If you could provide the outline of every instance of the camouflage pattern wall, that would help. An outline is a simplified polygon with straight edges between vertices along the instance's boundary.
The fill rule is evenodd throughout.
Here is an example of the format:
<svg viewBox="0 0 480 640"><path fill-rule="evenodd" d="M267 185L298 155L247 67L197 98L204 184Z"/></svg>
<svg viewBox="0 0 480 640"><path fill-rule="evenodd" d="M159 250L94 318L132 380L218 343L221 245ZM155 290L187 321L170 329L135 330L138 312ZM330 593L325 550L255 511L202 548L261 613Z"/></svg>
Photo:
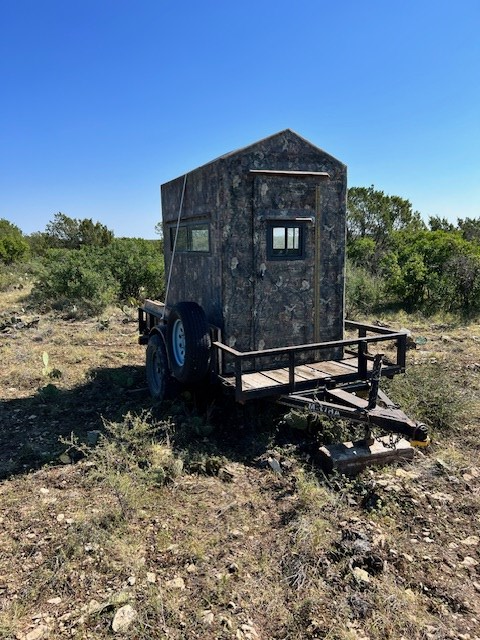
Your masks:
<svg viewBox="0 0 480 640"><path fill-rule="evenodd" d="M241 351L340 339L343 337L346 191L346 166L290 130L286 130L245 148L225 155L187 174L181 221L195 230L209 225L209 252L177 250L173 264L171 284L167 303L169 307L182 300L194 300L203 307L210 322L221 328L223 342ZM176 226L184 180L182 176L162 186L162 211L164 227L166 274L171 260L171 237ZM272 226L281 229L282 225L301 228L302 256L295 259L272 258ZM308 174L326 172L328 177Z"/></svg>

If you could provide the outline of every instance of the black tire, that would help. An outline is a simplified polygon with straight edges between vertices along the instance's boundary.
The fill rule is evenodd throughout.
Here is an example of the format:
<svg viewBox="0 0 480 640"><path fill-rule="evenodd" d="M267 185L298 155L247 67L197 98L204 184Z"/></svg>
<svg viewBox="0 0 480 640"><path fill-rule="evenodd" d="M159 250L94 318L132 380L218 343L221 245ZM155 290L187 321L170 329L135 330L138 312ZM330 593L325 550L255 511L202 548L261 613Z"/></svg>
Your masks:
<svg viewBox="0 0 480 640"><path fill-rule="evenodd" d="M173 395L176 382L172 379L169 367L167 353L164 340L159 334L155 333L149 337L146 352L146 374L149 390L152 397L157 400L162 401Z"/></svg>
<svg viewBox="0 0 480 640"><path fill-rule="evenodd" d="M173 376L182 383L193 383L201 381L205 378L209 368L211 353L211 341L208 323L204 311L197 303L188 301L179 303L173 307L169 314L167 326L167 347L170 364Z"/></svg>

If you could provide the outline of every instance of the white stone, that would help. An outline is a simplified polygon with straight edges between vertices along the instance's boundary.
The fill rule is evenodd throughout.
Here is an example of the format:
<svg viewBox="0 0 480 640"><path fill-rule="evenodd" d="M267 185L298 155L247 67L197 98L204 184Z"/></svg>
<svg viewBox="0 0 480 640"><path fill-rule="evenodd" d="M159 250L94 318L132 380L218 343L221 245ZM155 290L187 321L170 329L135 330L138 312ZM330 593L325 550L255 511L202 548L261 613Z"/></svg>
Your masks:
<svg viewBox="0 0 480 640"><path fill-rule="evenodd" d="M370 581L370 576L367 571L358 567L355 567L352 571L353 574L357 581L362 582L369 583Z"/></svg>
<svg viewBox="0 0 480 640"><path fill-rule="evenodd" d="M49 628L45 625L40 625L25 635L25 640L41 640L44 638L46 638L49 632Z"/></svg>
<svg viewBox="0 0 480 640"><path fill-rule="evenodd" d="M128 630L130 626L137 617L137 613L131 605L128 604L123 606L116 612L112 622L112 630L116 633L123 633Z"/></svg>
<svg viewBox="0 0 480 640"><path fill-rule="evenodd" d="M176 578L170 580L166 582L166 586L170 588L183 590L186 588L184 580L180 577L176 577Z"/></svg>
<svg viewBox="0 0 480 640"><path fill-rule="evenodd" d="M462 562L460 564L465 567L474 567L478 565L478 561L477 561L473 558L469 556L466 556Z"/></svg>

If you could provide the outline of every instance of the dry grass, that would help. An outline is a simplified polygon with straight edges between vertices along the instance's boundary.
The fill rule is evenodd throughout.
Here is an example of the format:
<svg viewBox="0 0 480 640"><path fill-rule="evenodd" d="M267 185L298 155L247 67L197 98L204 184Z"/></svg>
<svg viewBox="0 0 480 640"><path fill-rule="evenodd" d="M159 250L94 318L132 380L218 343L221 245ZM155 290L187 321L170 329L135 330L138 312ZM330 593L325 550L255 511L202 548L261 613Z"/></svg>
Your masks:
<svg viewBox="0 0 480 640"><path fill-rule="evenodd" d="M463 389L468 411L437 432L434 444L407 467L371 470L354 480L332 477L327 480L311 465L301 446L286 445L285 434L238 424L231 407L216 400L215 431L210 437L198 432L195 406L173 405L168 412L152 404L144 388L143 349L136 344L136 326L123 311L113 309L105 318L82 321L42 315L36 325L5 329L0 335L2 366L0 525L0 638L25 639L34 631L38 637L102 639L114 635L111 626L115 612L128 603L138 614L123 638L188 638L376 640L478 638L480 625L479 587L480 469L478 464L480 408L480 326L433 328L416 320L414 334L428 337L426 344L409 353L412 368L423 368L422 361L448 369L452 384ZM99 430L105 435L87 457L77 461L76 448L70 449L72 464L62 454L72 431L81 442L89 430ZM27 324L37 316L15 292L0 294L5 317L16 314ZM277 475L261 461L273 453L280 459L284 473Z"/></svg>

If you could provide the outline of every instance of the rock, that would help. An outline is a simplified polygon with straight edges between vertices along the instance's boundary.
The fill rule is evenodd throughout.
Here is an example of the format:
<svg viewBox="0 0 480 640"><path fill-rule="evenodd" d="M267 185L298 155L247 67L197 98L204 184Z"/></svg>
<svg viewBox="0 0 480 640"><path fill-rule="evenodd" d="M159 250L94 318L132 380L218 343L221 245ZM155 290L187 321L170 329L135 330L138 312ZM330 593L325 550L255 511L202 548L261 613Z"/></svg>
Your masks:
<svg viewBox="0 0 480 640"><path fill-rule="evenodd" d="M116 612L112 622L112 630L116 633L123 633L127 631L138 615L135 609L130 605L128 604L123 606Z"/></svg>
<svg viewBox="0 0 480 640"><path fill-rule="evenodd" d="M177 577L175 578L170 580L165 583L168 588L184 590L186 588L185 583L182 577Z"/></svg>
<svg viewBox="0 0 480 640"><path fill-rule="evenodd" d="M41 640L47 637L49 633L49 628L45 625L40 625L25 635L25 640Z"/></svg>
<svg viewBox="0 0 480 640"><path fill-rule="evenodd" d="M40 493L44 495L46 495L50 493L49 489L45 488L41 487L43 488L40 488Z"/></svg>
<svg viewBox="0 0 480 640"><path fill-rule="evenodd" d="M279 462L275 458L269 457L267 461L272 470L276 473L281 474L282 474L282 470Z"/></svg>
<svg viewBox="0 0 480 640"><path fill-rule="evenodd" d="M244 635L240 635L240 638L244 638L247 640L253 640L257 638L259 638L259 636L254 627L250 624L242 624L239 629L243 634ZM237 633L237 638L238 636L238 631Z"/></svg>
<svg viewBox="0 0 480 640"><path fill-rule="evenodd" d="M237 539L243 537L244 533L240 530L239 529L235 529L231 531L230 534L232 537Z"/></svg>
<svg viewBox="0 0 480 640"><path fill-rule="evenodd" d="M214 615L212 611L208 609L202 611L201 618L202 623L207 625L211 625L213 623L214 619Z"/></svg>
<svg viewBox="0 0 480 640"><path fill-rule="evenodd" d="M360 567L356 567L352 569L352 573L357 581L360 583L369 583L371 580L370 576L366 570L360 568Z"/></svg>
<svg viewBox="0 0 480 640"><path fill-rule="evenodd" d="M146 577L146 581L151 584L154 584L156 581L156 574L153 572L147 572Z"/></svg>
<svg viewBox="0 0 480 640"><path fill-rule="evenodd" d="M62 522L65 518L65 515L63 513L59 513L56 518L58 522Z"/></svg>
<svg viewBox="0 0 480 640"><path fill-rule="evenodd" d="M476 591L480 593L480 583L476 582L473 582L473 585Z"/></svg>
<svg viewBox="0 0 480 640"><path fill-rule="evenodd" d="M462 562L459 564L467 568L474 567L478 565L478 561L477 561L473 558L469 556L466 556Z"/></svg>
<svg viewBox="0 0 480 640"><path fill-rule="evenodd" d="M134 586L136 582L136 580L135 576L129 576L127 580L127 584L130 586Z"/></svg>
<svg viewBox="0 0 480 640"><path fill-rule="evenodd" d="M61 597L55 597L48 600L47 599L47 603L55 605L57 605L61 603L62 599Z"/></svg>
<svg viewBox="0 0 480 640"><path fill-rule="evenodd" d="M222 480L226 482L233 482L236 476L236 471L233 465L226 465L222 467L221 467L218 472L218 477Z"/></svg>
<svg viewBox="0 0 480 640"><path fill-rule="evenodd" d="M109 606L109 603L101 603L94 599L92 599L87 606L86 610L86 614L89 615L95 614L101 612L101 611Z"/></svg>
<svg viewBox="0 0 480 640"><path fill-rule="evenodd" d="M436 492L432 493L428 493L426 494L428 498L435 501L445 503L453 503L455 499L453 495L441 492Z"/></svg>
<svg viewBox="0 0 480 640"><path fill-rule="evenodd" d="M435 461L438 467L440 467L440 468L450 472L451 470L451 469L444 460L440 458L436 458Z"/></svg>
<svg viewBox="0 0 480 640"><path fill-rule="evenodd" d="M460 542L464 545L471 546L476 546L478 545L480 540L478 536L472 535L473 536L469 536Z"/></svg>
<svg viewBox="0 0 480 640"><path fill-rule="evenodd" d="M221 615L220 618L220 624L224 627L229 630L231 630L233 626L232 622L229 617L225 616L226 615Z"/></svg>

